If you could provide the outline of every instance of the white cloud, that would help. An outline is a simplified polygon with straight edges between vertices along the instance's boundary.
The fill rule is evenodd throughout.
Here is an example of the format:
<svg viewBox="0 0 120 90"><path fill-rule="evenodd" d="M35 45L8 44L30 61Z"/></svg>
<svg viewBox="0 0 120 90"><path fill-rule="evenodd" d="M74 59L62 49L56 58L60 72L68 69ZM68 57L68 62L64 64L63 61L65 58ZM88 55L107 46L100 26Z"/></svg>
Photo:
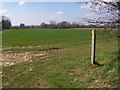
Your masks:
<svg viewBox="0 0 120 90"><path fill-rule="evenodd" d="M0 15L7 15L5 14L9 11L6 9L1 9L0 11Z"/></svg>
<svg viewBox="0 0 120 90"><path fill-rule="evenodd" d="M88 8L88 6L86 5L81 5L80 8Z"/></svg>
<svg viewBox="0 0 120 90"><path fill-rule="evenodd" d="M101 8L106 6L106 4L98 1L95 2L98 2L98 5L94 7L92 3L89 3L81 5L80 8L82 9L95 10L97 11L101 9ZM109 0L105 0L107 1Z"/></svg>
<svg viewBox="0 0 120 90"><path fill-rule="evenodd" d="M59 18L58 15L60 15L64 14L63 11L57 11L56 13L51 15L52 19L55 19L56 17Z"/></svg>
<svg viewBox="0 0 120 90"><path fill-rule="evenodd" d="M55 17L54 13L51 17L52 17L53 20Z"/></svg>
<svg viewBox="0 0 120 90"><path fill-rule="evenodd" d="M9 10L5 9L1 9L0 12L2 14L7 12Z"/></svg>
<svg viewBox="0 0 120 90"><path fill-rule="evenodd" d="M110 2L116 2L120 1L120 0L103 0L101 1Z"/></svg>
<svg viewBox="0 0 120 90"><path fill-rule="evenodd" d="M79 7L82 9L91 9L91 7L89 7L93 4L89 3L88 4L84 4Z"/></svg>
<svg viewBox="0 0 120 90"><path fill-rule="evenodd" d="M55 14L59 15L63 14L63 11L59 11Z"/></svg>
<svg viewBox="0 0 120 90"><path fill-rule="evenodd" d="M102 1L107 1L108 2L109 1L113 1L111 0L104 0Z"/></svg>
<svg viewBox="0 0 120 90"><path fill-rule="evenodd" d="M24 0L20 0L19 2L19 6L21 6L25 4L25 1Z"/></svg>

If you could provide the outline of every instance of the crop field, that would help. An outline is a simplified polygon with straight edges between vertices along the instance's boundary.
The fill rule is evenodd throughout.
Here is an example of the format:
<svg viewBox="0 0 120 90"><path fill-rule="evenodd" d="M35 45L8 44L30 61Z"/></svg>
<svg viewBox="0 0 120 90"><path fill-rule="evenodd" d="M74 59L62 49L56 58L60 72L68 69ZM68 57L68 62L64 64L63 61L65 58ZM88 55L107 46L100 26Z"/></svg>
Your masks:
<svg viewBox="0 0 120 90"><path fill-rule="evenodd" d="M58 88L101 88L105 87L112 88L118 87L118 72L117 47L118 47L117 42L117 32L115 29L112 33L112 38L106 33L102 30L97 30L96 51L96 60L98 64L92 65L91 64L91 29L36 29L10 29L12 30L7 30L2 32L2 56L3 60L2 61L3 65L2 72L2 82L3 88Z"/></svg>

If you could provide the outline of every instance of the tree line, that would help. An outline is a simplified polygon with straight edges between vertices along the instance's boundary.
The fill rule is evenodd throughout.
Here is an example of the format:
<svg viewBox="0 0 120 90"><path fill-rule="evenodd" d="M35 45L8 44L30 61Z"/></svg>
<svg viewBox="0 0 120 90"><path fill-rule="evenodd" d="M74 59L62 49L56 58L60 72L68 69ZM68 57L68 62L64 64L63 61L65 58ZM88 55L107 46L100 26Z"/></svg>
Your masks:
<svg viewBox="0 0 120 90"><path fill-rule="evenodd" d="M62 22L55 23L51 23L47 24L48 23L43 22L39 25L31 25L27 26L23 23L20 24L20 26L12 26L13 30L14 29L24 28L22 29L30 28L40 28L45 29L43 28L54 29L59 29L72 28L86 28L99 27L103 27L101 26L97 26L90 24L91 25L79 24L75 22L71 23L70 23L66 21L62 21ZM56 22L55 20L54 22Z"/></svg>
<svg viewBox="0 0 120 90"><path fill-rule="evenodd" d="M43 22L39 25L30 25L28 26L23 23L19 23L21 24L18 26L12 26L11 20L7 17L6 16L2 16L2 21L0 23L1 23L0 28L3 30L9 29L13 28L11 29L16 29L23 28L21 29L34 28L39 28L37 29L42 28L55 29L59 28L57 29L71 28L94 28L92 27L97 28L104 28L105 27L105 23L104 25L98 25L90 24L86 25L84 24L80 24L76 22L72 22L72 23L65 21L59 22L57 23L56 21L52 20L51 19L49 24L48 24L44 22Z"/></svg>

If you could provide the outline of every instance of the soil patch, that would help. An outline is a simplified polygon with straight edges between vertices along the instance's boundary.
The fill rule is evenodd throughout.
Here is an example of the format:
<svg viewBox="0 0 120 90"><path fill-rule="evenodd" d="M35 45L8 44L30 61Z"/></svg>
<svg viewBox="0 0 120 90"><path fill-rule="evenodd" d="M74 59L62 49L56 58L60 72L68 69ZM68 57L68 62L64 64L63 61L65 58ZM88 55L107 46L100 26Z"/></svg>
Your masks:
<svg viewBox="0 0 120 90"><path fill-rule="evenodd" d="M40 57L38 58L45 59L46 58L47 59L49 57L48 54L50 51L61 50L63 50L61 48L51 47L52 48L39 49L36 51L22 51L22 50L15 52L11 51L11 49L16 49L16 47L8 47L10 48L5 48L1 51L3 51L2 54L2 65L4 66L8 66L13 65L20 62L25 61L33 61L33 58ZM31 46L27 47L25 48L35 48ZM20 48L19 46L19 49L22 49L26 47L22 47ZM39 45L38 47L40 47Z"/></svg>
<svg viewBox="0 0 120 90"><path fill-rule="evenodd" d="M36 53L34 52L17 52L13 53L3 52L2 57L2 64L3 66L7 66L14 65L16 63L24 61L32 61L34 57L42 57L40 58L46 57L47 53L48 52L42 51L40 51Z"/></svg>

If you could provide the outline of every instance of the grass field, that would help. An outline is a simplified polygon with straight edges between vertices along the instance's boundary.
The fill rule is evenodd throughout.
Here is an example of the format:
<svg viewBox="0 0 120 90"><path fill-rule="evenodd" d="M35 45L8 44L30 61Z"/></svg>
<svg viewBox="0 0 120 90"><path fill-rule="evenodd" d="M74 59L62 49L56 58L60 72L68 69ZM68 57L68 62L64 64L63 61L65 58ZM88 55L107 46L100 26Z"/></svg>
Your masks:
<svg viewBox="0 0 120 90"><path fill-rule="evenodd" d="M56 30L48 29L41 30L33 29L29 30L25 29L21 30L9 30L2 32L3 57L3 58L7 63L3 68L2 79L3 77L3 87L6 88L14 87L15 88L69 88L89 88L87 87L95 88L100 87L98 88L107 87L117 87L118 85L118 76L117 49L117 39L116 35L117 31L113 31L111 39L106 33L102 32L104 31L97 30L97 35L96 56L96 61L101 65L91 65L90 52L91 54L91 30L81 29L54 29ZM8 62L13 64L9 66Z"/></svg>

